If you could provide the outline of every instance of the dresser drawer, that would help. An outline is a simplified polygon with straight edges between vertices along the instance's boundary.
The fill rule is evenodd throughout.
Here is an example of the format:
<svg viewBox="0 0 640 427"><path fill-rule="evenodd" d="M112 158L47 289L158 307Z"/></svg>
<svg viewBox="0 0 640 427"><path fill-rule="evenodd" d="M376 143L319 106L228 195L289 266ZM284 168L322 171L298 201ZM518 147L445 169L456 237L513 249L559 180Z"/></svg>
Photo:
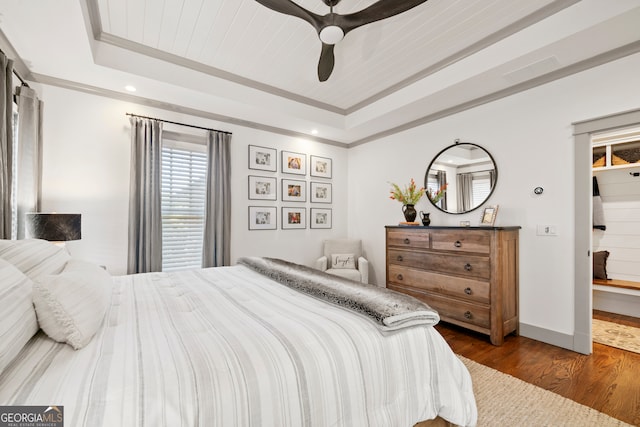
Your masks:
<svg viewBox="0 0 640 427"><path fill-rule="evenodd" d="M389 273L388 282L394 284L410 287L437 293L484 304L489 304L490 298L490 286L489 282L466 278L451 276L443 274L424 271L396 265L389 265Z"/></svg>
<svg viewBox="0 0 640 427"><path fill-rule="evenodd" d="M414 249L429 249L430 245L430 238L429 233L425 230L388 230L387 235L387 246L404 247Z"/></svg>
<svg viewBox="0 0 640 427"><path fill-rule="evenodd" d="M387 254L387 261L390 268L393 265L398 265L433 271L482 279L489 279L491 271L490 266L490 261L488 257L467 255L463 254L443 254L431 252L419 252L407 250L395 249L388 249Z"/></svg>
<svg viewBox="0 0 640 427"><path fill-rule="evenodd" d="M452 319L457 321L475 325L484 328L490 328L490 310L489 306L475 304L470 302L460 300L400 286L391 285L389 288L415 297L426 303L438 312L442 320Z"/></svg>
<svg viewBox="0 0 640 427"><path fill-rule="evenodd" d="M489 254L491 247L491 237L490 233L480 230L467 230L464 232L444 230L440 230L431 234L431 241L432 249L437 250L442 250L459 252L464 253L474 253Z"/></svg>

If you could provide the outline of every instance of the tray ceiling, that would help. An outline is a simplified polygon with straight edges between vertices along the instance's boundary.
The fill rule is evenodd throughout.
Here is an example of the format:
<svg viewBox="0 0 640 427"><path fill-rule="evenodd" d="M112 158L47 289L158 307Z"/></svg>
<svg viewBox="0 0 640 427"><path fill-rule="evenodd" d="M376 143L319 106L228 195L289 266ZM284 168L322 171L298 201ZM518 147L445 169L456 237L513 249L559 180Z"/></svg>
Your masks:
<svg viewBox="0 0 640 427"><path fill-rule="evenodd" d="M631 24L640 12L640 0L622 0L606 7L593 0L430 0L400 15L355 29L336 45L336 66L328 81L319 83L316 71L321 45L315 30L305 21L272 11L253 0L42 0L38 2L14 2L4 0L0 2L0 27L26 65L32 79L51 84L87 86L120 92L125 83L141 87L138 97L177 105L185 111L209 111L215 118L295 133L308 133L312 127L320 129L320 137L343 143L361 142L410 127L453 108L465 108L465 104L490 100L492 95L544 76L581 71L577 64L624 47L618 57L637 51L640 31ZM358 11L372 4L373 0L342 0L334 10L341 14ZM296 0L297 4L317 14L327 14L329 9L321 0ZM604 34L608 40L591 44L584 42ZM600 58L601 63L616 57Z"/></svg>

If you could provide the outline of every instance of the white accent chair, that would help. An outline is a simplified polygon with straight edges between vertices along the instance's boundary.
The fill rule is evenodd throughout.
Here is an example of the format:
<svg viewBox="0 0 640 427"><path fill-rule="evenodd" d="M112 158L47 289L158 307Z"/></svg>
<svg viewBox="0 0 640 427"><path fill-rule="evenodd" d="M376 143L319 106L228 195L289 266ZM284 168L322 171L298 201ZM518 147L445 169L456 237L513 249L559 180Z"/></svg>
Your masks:
<svg viewBox="0 0 640 427"><path fill-rule="evenodd" d="M323 241L323 256L316 261L316 269L332 274L364 283L368 283L368 273L369 265L368 260L363 257L361 240L339 239L331 239ZM336 265L332 265L335 261Z"/></svg>

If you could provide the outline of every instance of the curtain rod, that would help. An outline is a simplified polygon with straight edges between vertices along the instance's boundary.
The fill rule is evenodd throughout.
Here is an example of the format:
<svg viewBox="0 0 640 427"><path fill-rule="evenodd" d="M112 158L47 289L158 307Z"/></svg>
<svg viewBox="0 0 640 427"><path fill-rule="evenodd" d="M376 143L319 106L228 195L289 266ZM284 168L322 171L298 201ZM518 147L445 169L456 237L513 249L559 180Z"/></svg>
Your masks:
<svg viewBox="0 0 640 427"><path fill-rule="evenodd" d="M186 124L173 121L156 118L129 113L126 113L127 116L131 116L145 119L149 119L167 123L199 129L224 133L227 134L232 134L232 132L225 131L211 128L203 127L195 125Z"/></svg>
<svg viewBox="0 0 640 427"><path fill-rule="evenodd" d="M30 87L29 86L27 82L26 82L15 68L12 68L12 72L20 81L22 86ZM8 57L5 52L1 49L0 48L0 53Z"/></svg>

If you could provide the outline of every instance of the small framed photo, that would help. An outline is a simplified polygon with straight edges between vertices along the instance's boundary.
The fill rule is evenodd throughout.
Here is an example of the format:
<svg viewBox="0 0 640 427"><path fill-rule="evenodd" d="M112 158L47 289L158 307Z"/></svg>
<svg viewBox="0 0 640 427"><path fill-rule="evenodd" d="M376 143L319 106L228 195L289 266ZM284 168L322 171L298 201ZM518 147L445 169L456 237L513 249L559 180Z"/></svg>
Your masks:
<svg viewBox="0 0 640 427"><path fill-rule="evenodd" d="M310 208L310 228L315 229L328 229L332 228L332 210L323 208Z"/></svg>
<svg viewBox="0 0 640 427"><path fill-rule="evenodd" d="M277 200L277 181L275 177L249 176L248 179L248 198L251 200Z"/></svg>
<svg viewBox="0 0 640 427"><path fill-rule="evenodd" d="M282 201L306 202L306 181L285 179L282 179Z"/></svg>
<svg viewBox="0 0 640 427"><path fill-rule="evenodd" d="M332 159L318 156L310 155L310 175L315 177L332 178Z"/></svg>
<svg viewBox="0 0 640 427"><path fill-rule="evenodd" d="M282 172L285 173L301 175L306 175L306 154L298 153L287 151L282 151Z"/></svg>
<svg viewBox="0 0 640 427"><path fill-rule="evenodd" d="M275 230L277 227L277 211L276 207L254 206L249 206L249 230Z"/></svg>
<svg viewBox="0 0 640 427"><path fill-rule="evenodd" d="M288 229L306 229L306 208L302 207L282 207L282 225L281 227L283 230Z"/></svg>
<svg viewBox="0 0 640 427"><path fill-rule="evenodd" d="M277 150L271 148L249 145L249 169L253 169L266 171L277 172Z"/></svg>
<svg viewBox="0 0 640 427"><path fill-rule="evenodd" d="M311 182L310 185L311 203L332 203L332 187L331 183L317 182Z"/></svg>
<svg viewBox="0 0 640 427"><path fill-rule="evenodd" d="M496 206L491 206L485 207L482 213L482 215L480 223L481 226L494 226L495 221L497 214L498 209L498 205L494 205Z"/></svg>

